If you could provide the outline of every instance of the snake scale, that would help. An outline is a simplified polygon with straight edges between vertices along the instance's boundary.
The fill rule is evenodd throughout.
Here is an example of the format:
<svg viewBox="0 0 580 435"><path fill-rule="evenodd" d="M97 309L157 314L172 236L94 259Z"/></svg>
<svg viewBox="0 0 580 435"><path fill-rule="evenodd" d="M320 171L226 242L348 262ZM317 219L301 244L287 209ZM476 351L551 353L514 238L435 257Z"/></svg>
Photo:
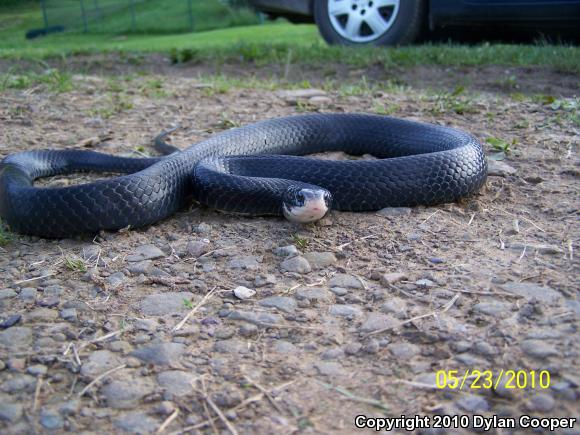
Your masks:
<svg viewBox="0 0 580 435"><path fill-rule="evenodd" d="M369 114L309 114L267 120L222 132L169 156L149 158L117 157L90 151L72 150L40 150L20 152L7 156L0 164L0 217L16 232L47 237L64 237L80 234L148 225L165 218L184 207L193 199L216 209L252 215L286 215L302 208L312 192L334 209L346 211L369 211L391 206L428 205L453 201L478 191L487 177L487 165L481 145L471 134L452 128ZM92 183L56 188L34 187L36 178L79 171L102 171L126 174ZM338 161L316 159L301 156L330 150L346 152L353 155L371 154L379 159Z"/></svg>

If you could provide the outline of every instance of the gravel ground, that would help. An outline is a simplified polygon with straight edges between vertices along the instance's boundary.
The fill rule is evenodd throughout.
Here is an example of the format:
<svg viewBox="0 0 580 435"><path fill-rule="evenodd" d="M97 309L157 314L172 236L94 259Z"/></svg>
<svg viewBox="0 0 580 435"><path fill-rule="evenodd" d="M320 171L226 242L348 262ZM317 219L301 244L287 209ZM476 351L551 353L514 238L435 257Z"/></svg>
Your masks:
<svg viewBox="0 0 580 435"><path fill-rule="evenodd" d="M349 73L351 87L285 92L284 84L275 89L243 89L201 79L183 68L166 68L163 75L151 73L117 76L93 73L73 76L74 90L57 94L45 85L2 91L0 101L0 157L19 150L43 148L85 148L132 156L148 151L151 137L177 122L186 128L173 134L173 143L181 147L230 127L272 117L308 111L335 112L355 111L374 112L449 125L470 131L483 141L491 137L513 144L504 160L493 160L487 185L479 194L460 203L431 207L388 209L375 213L333 213L315 226L299 227L277 218L249 218L219 213L198 204L148 228L68 240L49 240L17 236L0 248L0 432L5 433L155 433L210 433L352 433L355 415L382 416L449 414L474 415L580 417L580 313L578 261L578 146L577 78L539 70L528 72L540 82L560 79L556 98L534 97L513 78L494 88L469 84L458 96L416 86L377 91L362 85L355 70ZM503 380L493 389L470 389L471 377L461 390L436 388L436 371L449 370L548 370L552 379L549 389L509 389ZM74 182L72 177L55 177L42 183L62 186ZM457 83L477 73L453 70ZM496 150L486 143L486 152L497 159ZM577 425L560 433L580 433Z"/></svg>

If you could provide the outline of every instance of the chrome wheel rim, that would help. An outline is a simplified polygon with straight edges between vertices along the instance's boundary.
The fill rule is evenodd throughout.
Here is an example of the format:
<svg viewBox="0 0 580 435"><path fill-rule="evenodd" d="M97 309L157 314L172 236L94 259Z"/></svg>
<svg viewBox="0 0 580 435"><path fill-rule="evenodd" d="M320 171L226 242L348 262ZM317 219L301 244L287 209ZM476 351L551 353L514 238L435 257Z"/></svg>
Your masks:
<svg viewBox="0 0 580 435"><path fill-rule="evenodd" d="M331 25L338 34L351 42L362 43L370 42L377 39L387 32L392 26L398 13L400 0L328 0L328 12Z"/></svg>

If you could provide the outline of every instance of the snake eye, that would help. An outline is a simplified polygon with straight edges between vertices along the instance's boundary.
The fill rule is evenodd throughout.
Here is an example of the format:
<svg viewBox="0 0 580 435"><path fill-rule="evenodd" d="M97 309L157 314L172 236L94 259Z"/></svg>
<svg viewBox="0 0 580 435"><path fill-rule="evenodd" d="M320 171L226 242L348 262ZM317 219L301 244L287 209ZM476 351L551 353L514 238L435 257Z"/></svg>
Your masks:
<svg viewBox="0 0 580 435"><path fill-rule="evenodd" d="M299 203L302 204L304 203L305 199L305 197L303 193L300 192L296 194L296 198Z"/></svg>

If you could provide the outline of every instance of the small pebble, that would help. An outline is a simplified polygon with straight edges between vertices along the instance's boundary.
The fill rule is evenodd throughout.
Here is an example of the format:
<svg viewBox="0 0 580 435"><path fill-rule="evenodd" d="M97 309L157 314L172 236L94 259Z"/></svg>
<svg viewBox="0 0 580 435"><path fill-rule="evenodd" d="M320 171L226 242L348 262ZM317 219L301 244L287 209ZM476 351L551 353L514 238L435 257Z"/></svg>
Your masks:
<svg viewBox="0 0 580 435"><path fill-rule="evenodd" d="M238 299L243 300L249 299L255 295L256 291L252 289L242 286L237 286L233 291L234 294Z"/></svg>
<svg viewBox="0 0 580 435"><path fill-rule="evenodd" d="M299 252L296 246L294 245L287 245L289 246L278 247L274 249L273 248L273 253L278 256L282 256L286 257L295 256L299 254Z"/></svg>

